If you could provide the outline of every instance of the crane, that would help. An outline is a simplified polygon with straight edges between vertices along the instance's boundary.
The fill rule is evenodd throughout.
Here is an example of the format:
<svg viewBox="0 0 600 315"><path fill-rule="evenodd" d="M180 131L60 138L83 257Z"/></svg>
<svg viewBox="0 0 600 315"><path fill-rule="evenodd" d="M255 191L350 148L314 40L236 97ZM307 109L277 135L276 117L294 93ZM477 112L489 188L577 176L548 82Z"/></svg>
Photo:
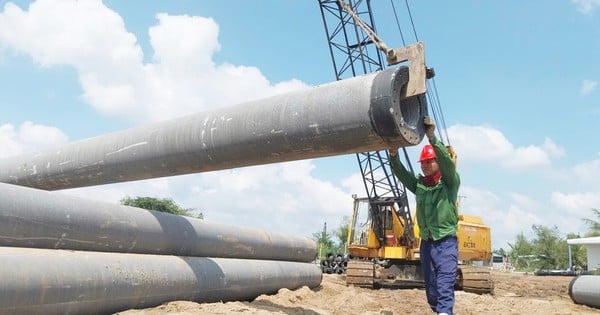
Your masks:
<svg viewBox="0 0 600 315"><path fill-rule="evenodd" d="M433 69L425 67L423 43L419 43L397 49L391 49L377 34L370 0L359 0L347 2L340 0L319 0L320 7L328 43L336 80L382 70L388 65L392 65L407 61L411 78L408 84L406 98L427 92L425 85L426 80L434 76ZM356 155L371 211L378 213L382 212L391 205L395 208L405 227L404 237L410 245L414 245L416 240L412 232L414 223L410 210L405 187L399 183L391 170L388 151L359 152ZM402 147L405 162L411 171L413 170L405 147ZM379 232L377 236L381 243L385 241L385 236ZM416 101L425 101L422 97Z"/></svg>
<svg viewBox="0 0 600 315"><path fill-rule="evenodd" d="M326 33L336 79L337 80L383 70L386 66L384 60L397 63L401 53L391 49L377 36L370 1L357 0L348 4L343 1L333 0L318 0ZM391 170L387 151L375 151L356 154L364 185L372 211L381 212L386 205L393 204L400 213L406 227L412 227L414 223L410 211L405 187L399 184ZM407 228L405 237L409 239L411 243L415 241L414 237ZM402 148L407 162L411 168L406 149ZM384 235L377 235L383 241ZM411 80L415 83L419 80Z"/></svg>
<svg viewBox="0 0 600 315"><path fill-rule="evenodd" d="M349 228L348 247L350 254L359 258L348 262L346 284L372 287L376 285L421 285L419 242L410 210L405 187L398 183L391 170L390 159L387 151L356 153L367 195L366 199L354 197L354 210ZM427 102L438 127L439 136L448 146L448 150L456 163L456 155L450 144L435 85L430 90L427 79L434 77L434 70L425 67L423 43L418 43L396 49L390 49L377 34L370 0L349 0L349 4L342 0L319 0L324 25L335 74L337 80L382 70L387 66L408 61L409 80L406 87L406 97L403 101ZM490 229L480 218L461 214L458 221L459 259L467 261L491 259ZM457 288L476 293L493 293L493 285L488 269L463 266L458 269ZM414 173L405 147L401 148L409 170Z"/></svg>

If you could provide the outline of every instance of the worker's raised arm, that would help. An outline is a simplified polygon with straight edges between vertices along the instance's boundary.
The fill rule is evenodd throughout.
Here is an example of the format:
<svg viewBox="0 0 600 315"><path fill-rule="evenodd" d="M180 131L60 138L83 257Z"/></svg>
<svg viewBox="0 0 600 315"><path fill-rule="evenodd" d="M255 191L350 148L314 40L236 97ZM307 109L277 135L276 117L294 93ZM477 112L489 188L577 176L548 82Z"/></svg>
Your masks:
<svg viewBox="0 0 600 315"><path fill-rule="evenodd" d="M430 144L432 145L436 154L436 159L442 176L442 180L445 182L448 187L453 189L458 190L459 185L460 181L458 174L456 170L456 165L447 150L444 144L436 138L434 137L431 139L429 139Z"/></svg>
<svg viewBox="0 0 600 315"><path fill-rule="evenodd" d="M435 137L435 125L430 117L426 116L424 119L426 134L430 143L433 147L436 155L436 159L444 182L453 193L456 194L460 184L460 179L456 169L456 165L443 143Z"/></svg>
<svg viewBox="0 0 600 315"><path fill-rule="evenodd" d="M417 178L413 174L408 171L400 161L398 154L398 149L390 149L389 151L390 161L390 165L394 173L399 180L410 192L416 193L417 182Z"/></svg>

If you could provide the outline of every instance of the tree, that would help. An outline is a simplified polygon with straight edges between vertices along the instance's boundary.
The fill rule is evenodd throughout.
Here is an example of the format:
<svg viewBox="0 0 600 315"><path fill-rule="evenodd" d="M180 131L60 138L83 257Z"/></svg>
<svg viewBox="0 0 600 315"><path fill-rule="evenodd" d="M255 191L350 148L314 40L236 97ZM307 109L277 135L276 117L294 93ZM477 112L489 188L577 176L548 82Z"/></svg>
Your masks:
<svg viewBox="0 0 600 315"><path fill-rule="evenodd" d="M338 229L335 232L336 237L337 237L339 242L337 248L338 246L338 252L342 252L345 253L346 251L346 243L348 238L349 228L349 217L345 215L342 219L342 223Z"/></svg>
<svg viewBox="0 0 600 315"><path fill-rule="evenodd" d="M592 211L596 216L598 218L597 220L589 219L583 219L583 220L589 227L590 228L586 235L588 237L600 236L600 210L594 208Z"/></svg>
<svg viewBox="0 0 600 315"><path fill-rule="evenodd" d="M518 234L516 240L514 244L508 243L511 248L510 255L511 261L513 262L513 266L517 269L524 270L532 270L529 265L530 259L528 258L532 257L533 252L533 248L532 244L528 241L522 232Z"/></svg>
<svg viewBox="0 0 600 315"><path fill-rule="evenodd" d="M509 243L511 250L510 255L514 267L519 270L532 271L536 269L565 269L573 267L569 265L569 246L566 239L578 238L578 235L571 233L567 234L566 238L562 238L560 232L556 226L550 228L539 225L533 225L532 227L535 237L529 242L521 232L518 236L514 245ZM586 260L586 256L585 249L580 246L574 245L571 248L572 265L583 266Z"/></svg>
<svg viewBox="0 0 600 315"><path fill-rule="evenodd" d="M537 238L533 240L533 253L539 257L535 264L539 269L566 269L568 262L567 245L566 240L561 240L560 233L557 227L550 228L539 225L533 225L532 228Z"/></svg>
<svg viewBox="0 0 600 315"><path fill-rule="evenodd" d="M189 208L190 209L183 208L176 204L172 199L168 198L158 199L160 198L146 197L137 197L133 198L128 196L120 200L121 204L140 208L173 214L193 217L193 210L195 209ZM201 212L195 217L203 220L203 214Z"/></svg>
<svg viewBox="0 0 600 315"><path fill-rule="evenodd" d="M335 247L330 233L327 232L326 223L324 223L323 231L312 233L312 239L317 243L318 247L318 255L321 260L329 253L335 252Z"/></svg>

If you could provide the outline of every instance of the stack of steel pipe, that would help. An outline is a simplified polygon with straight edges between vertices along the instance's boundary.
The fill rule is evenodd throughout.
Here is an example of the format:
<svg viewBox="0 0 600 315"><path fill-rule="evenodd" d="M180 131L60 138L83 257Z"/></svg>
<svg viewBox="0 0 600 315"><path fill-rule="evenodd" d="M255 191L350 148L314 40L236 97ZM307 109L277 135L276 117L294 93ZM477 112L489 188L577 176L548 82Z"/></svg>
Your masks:
<svg viewBox="0 0 600 315"><path fill-rule="evenodd" d="M406 98L401 95L408 78L408 69L401 67L266 99L83 140L45 151L0 161L0 182L0 186L0 314L72 314L107 313L132 308L147 307L173 300L181 299L203 302L252 299L261 294L273 293L282 288L317 287L322 277L319 266L310 262L316 257L316 244L310 239L239 227L130 207L87 200L47 191L209 171L246 166L369 151L418 144L423 136L422 119L427 109L423 95Z"/></svg>
<svg viewBox="0 0 600 315"><path fill-rule="evenodd" d="M346 272L348 262L350 258L350 255L344 255L340 253L335 254L329 253L320 261L322 273L333 274L345 274Z"/></svg>
<svg viewBox="0 0 600 315"><path fill-rule="evenodd" d="M316 244L311 239L268 232L256 229L225 225L208 221L120 205L98 202L52 192L0 183L0 270L0 314L103 314L133 308L155 306L168 301L185 299L200 302L225 301L254 298L261 294L275 293L282 288L294 289L302 286L317 287L321 281L321 270L311 262L316 255Z"/></svg>

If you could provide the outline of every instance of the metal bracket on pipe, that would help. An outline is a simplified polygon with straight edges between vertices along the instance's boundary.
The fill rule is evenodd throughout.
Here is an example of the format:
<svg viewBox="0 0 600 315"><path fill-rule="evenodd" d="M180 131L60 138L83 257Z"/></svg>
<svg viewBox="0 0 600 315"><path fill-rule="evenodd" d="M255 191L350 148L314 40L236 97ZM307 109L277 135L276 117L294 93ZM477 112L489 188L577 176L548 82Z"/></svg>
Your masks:
<svg viewBox="0 0 600 315"><path fill-rule="evenodd" d="M388 65L394 65L399 63L408 61L409 75L409 80L407 84L406 93L402 98L406 98L425 93L426 89L427 70L425 65L424 46L424 42L418 42L418 43L400 48L387 50L387 59Z"/></svg>

